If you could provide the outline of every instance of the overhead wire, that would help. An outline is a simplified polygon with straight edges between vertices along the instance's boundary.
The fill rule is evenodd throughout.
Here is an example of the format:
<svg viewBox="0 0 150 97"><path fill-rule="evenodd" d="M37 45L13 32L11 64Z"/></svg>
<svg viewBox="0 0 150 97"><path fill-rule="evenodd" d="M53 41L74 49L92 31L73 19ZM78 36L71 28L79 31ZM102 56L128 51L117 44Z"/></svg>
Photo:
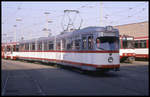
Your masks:
<svg viewBox="0 0 150 97"><path fill-rule="evenodd" d="M48 10L36 8L37 9L31 9L35 11L37 10L37 11L41 10L46 11L57 12L59 11ZM31 27L35 26L39 24L41 24L41 22L39 23L38 23L35 25L33 24L26 26L30 28ZM122 11L113 12L115 13L115 15L119 13L123 13L125 11L120 10ZM17 9L15 13L16 13L17 15L18 11L25 9L29 9L27 8L22 8L19 10ZM56 19L56 21L58 17L54 16L55 17L50 17L54 19L52 20ZM79 10L83 8L83 6L78 7L80 8L76 8ZM80 13L82 14L86 14L86 12L82 12L84 13ZM90 7L88 8L94 8L94 6ZM105 6L104 8L109 8ZM60 17L64 15L59 15ZM122 18L122 17L119 19L120 21ZM127 10L126 8L125 10ZM88 5L89 7L89 4ZM20 6L21 6L21 5L20 4ZM87 5L86 4L86 6L87 6ZM96 6L95 5L95 7L96 7ZM116 7L117 7L117 6L116 5ZM19 7L18 6L18 8L19 8ZM133 9L133 8L132 7L132 9ZM129 9L128 10L129 12ZM87 11L87 13L88 13L88 12ZM138 12L137 11L137 13L138 13ZM15 15L15 14L14 13L14 15ZM112 17L112 14L111 15ZM134 14L133 13L133 15L134 15ZM127 16L127 18L128 18L128 17ZM124 19L125 18L123 18L123 19ZM82 20L83 22L83 19ZM73 21L72 20L72 22L73 22ZM26 27L25 26L25 28L26 28Z"/></svg>
<svg viewBox="0 0 150 97"><path fill-rule="evenodd" d="M117 20L118 21L123 20L130 17L127 17L129 16L125 17L122 17ZM136 9L138 9L136 8L142 5L137 5L137 6L133 8L132 6L132 11L134 11ZM108 12L112 14L108 16L113 16L114 18L113 14L115 13L115 18L116 16L117 15L118 16L116 13L116 12L111 13L113 12ZM125 12L129 12L131 9L130 10L131 7L126 10L129 10ZM132 16L136 15L138 12L135 14L135 12ZM123 10L122 12L124 12ZM108 11L108 10L107 9L107 11Z"/></svg>
<svg viewBox="0 0 150 97"><path fill-rule="evenodd" d="M138 10L138 11L129 16L125 17L119 19L118 21L122 20L126 20L134 17L134 16L138 16L136 15L140 13L140 15L142 11L143 13L143 10Z"/></svg>

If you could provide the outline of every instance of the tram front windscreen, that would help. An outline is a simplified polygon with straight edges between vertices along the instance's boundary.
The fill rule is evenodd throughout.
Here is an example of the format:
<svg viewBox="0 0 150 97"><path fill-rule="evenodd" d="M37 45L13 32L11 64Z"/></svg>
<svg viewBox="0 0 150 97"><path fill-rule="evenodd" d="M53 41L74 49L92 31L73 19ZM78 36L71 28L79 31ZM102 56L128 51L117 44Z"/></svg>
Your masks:
<svg viewBox="0 0 150 97"><path fill-rule="evenodd" d="M106 50L112 50L110 51L115 50L119 50L119 38L117 37L98 37L96 40L97 49Z"/></svg>

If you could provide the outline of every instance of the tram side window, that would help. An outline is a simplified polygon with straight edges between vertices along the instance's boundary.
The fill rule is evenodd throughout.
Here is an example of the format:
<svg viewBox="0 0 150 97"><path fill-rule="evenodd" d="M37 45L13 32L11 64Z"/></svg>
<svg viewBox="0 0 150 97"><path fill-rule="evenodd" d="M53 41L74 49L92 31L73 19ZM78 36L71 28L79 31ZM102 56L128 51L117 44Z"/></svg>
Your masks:
<svg viewBox="0 0 150 97"><path fill-rule="evenodd" d="M146 48L146 40L140 40L140 48Z"/></svg>
<svg viewBox="0 0 150 97"><path fill-rule="evenodd" d="M81 40L79 39L77 40L75 40L75 49L78 50L80 49L80 44Z"/></svg>
<svg viewBox="0 0 150 97"><path fill-rule="evenodd" d="M27 45L25 43L24 45L24 50L28 49L27 48Z"/></svg>
<svg viewBox="0 0 150 97"><path fill-rule="evenodd" d="M74 50L75 50L75 42L76 41L72 40L71 45L71 49Z"/></svg>
<svg viewBox="0 0 150 97"><path fill-rule="evenodd" d="M86 49L86 41L87 41L85 36L84 38L83 36L82 41L82 49Z"/></svg>
<svg viewBox="0 0 150 97"><path fill-rule="evenodd" d="M42 42L39 42L38 45L38 50L42 50Z"/></svg>
<svg viewBox="0 0 150 97"><path fill-rule="evenodd" d="M48 48L49 46L49 50L53 50L54 49L54 45L53 41L49 41Z"/></svg>
<svg viewBox="0 0 150 97"><path fill-rule="evenodd" d="M6 54L7 50L7 47L4 47L4 51Z"/></svg>
<svg viewBox="0 0 150 97"><path fill-rule="evenodd" d="M29 48L29 43L26 43L25 46L25 50L27 50L28 52Z"/></svg>
<svg viewBox="0 0 150 97"><path fill-rule="evenodd" d="M35 43L32 43L32 50L35 50Z"/></svg>
<svg viewBox="0 0 150 97"><path fill-rule="evenodd" d="M93 49L93 36L89 36L88 39L88 49Z"/></svg>
<svg viewBox="0 0 150 97"><path fill-rule="evenodd" d="M135 41L134 46L136 48L138 48L138 41L139 40Z"/></svg>
<svg viewBox="0 0 150 97"><path fill-rule="evenodd" d="M128 46L127 41L123 41L123 48L128 48Z"/></svg>
<svg viewBox="0 0 150 97"><path fill-rule="evenodd" d="M25 43L24 45L24 50L28 49L27 48L27 45Z"/></svg>
<svg viewBox="0 0 150 97"><path fill-rule="evenodd" d="M16 45L16 52L20 51L19 50L19 45Z"/></svg>
<svg viewBox="0 0 150 97"><path fill-rule="evenodd" d="M18 45L14 45L13 47L13 51L18 52L19 50L19 46Z"/></svg>
<svg viewBox="0 0 150 97"><path fill-rule="evenodd" d="M56 50L60 50L60 41L56 43Z"/></svg>
<svg viewBox="0 0 150 97"><path fill-rule="evenodd" d="M19 51L22 51L24 47L23 43L22 45L21 43L19 46Z"/></svg>
<svg viewBox="0 0 150 97"><path fill-rule="evenodd" d="M100 39L98 38L97 37L96 42L97 48L100 48Z"/></svg>
<svg viewBox="0 0 150 97"><path fill-rule="evenodd" d="M16 51L16 45L13 45L13 51Z"/></svg>
<svg viewBox="0 0 150 97"><path fill-rule="evenodd" d="M66 41L67 40L63 39L62 44L62 50L65 50Z"/></svg>
<svg viewBox="0 0 150 97"><path fill-rule="evenodd" d="M10 50L12 54L13 51L13 46L10 46Z"/></svg>
<svg viewBox="0 0 150 97"><path fill-rule="evenodd" d="M11 50L9 45L8 47L7 45L7 52L9 52Z"/></svg>
<svg viewBox="0 0 150 97"><path fill-rule="evenodd" d="M44 51L48 50L47 41L45 41L44 44Z"/></svg>
<svg viewBox="0 0 150 97"><path fill-rule="evenodd" d="M71 43L67 43L67 50L70 50L71 48Z"/></svg>
<svg viewBox="0 0 150 97"><path fill-rule="evenodd" d="M123 48L121 46L121 40L119 40L119 49Z"/></svg>

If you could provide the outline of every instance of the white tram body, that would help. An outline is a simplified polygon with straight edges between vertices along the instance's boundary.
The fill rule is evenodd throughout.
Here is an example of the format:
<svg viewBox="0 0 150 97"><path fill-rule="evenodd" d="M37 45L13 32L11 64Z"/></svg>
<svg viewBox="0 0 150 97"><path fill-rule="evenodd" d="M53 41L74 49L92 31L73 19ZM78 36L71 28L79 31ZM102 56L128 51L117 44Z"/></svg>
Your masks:
<svg viewBox="0 0 150 97"><path fill-rule="evenodd" d="M120 55L120 61L127 61L131 63L135 60L135 55L134 42L134 37L126 35L121 36L120 34L120 53L119 51Z"/></svg>
<svg viewBox="0 0 150 97"><path fill-rule="evenodd" d="M149 47L149 40L147 36L143 36L145 37L135 37L135 55L136 53L135 57L139 59L140 58L145 59L149 59L149 49L148 51Z"/></svg>
<svg viewBox="0 0 150 97"><path fill-rule="evenodd" d="M119 70L120 66L119 45L119 32L118 30L111 27L112 26L109 26L105 27L89 27L77 30L75 30L71 32L62 32L64 33L57 36L43 37L36 39L20 41L18 45L15 46L18 47L19 45L19 50L14 51L10 54L9 55L5 53L5 58L11 57L13 59L21 59L28 60L41 61L57 63L63 65L71 66L79 68L83 70L91 70L89 71L102 70L107 71L111 70L115 70L115 71ZM10 53L9 50L7 53Z"/></svg>

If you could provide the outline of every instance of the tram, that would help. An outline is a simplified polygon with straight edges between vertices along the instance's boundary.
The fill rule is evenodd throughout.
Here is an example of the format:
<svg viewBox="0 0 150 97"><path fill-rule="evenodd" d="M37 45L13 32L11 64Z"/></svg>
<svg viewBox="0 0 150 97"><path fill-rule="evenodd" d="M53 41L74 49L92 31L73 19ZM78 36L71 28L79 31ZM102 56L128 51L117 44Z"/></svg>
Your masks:
<svg viewBox="0 0 150 97"><path fill-rule="evenodd" d="M120 35L120 61L122 62L126 62L124 61L129 62L131 63L135 61L135 56L134 41L134 37L126 35Z"/></svg>
<svg viewBox="0 0 150 97"><path fill-rule="evenodd" d="M9 59L16 59L16 51L20 50L19 49L18 47L19 45L17 44L20 44L16 42L13 42L9 43L2 43L1 49L2 55L1 53L2 58Z"/></svg>
<svg viewBox="0 0 150 97"><path fill-rule="evenodd" d="M118 29L114 29L112 26L107 26L105 27L86 27L86 28L69 31L65 31L60 34L56 36L42 37L35 39L27 40L23 40L16 43L5 44L4 57L4 58L17 59L30 60L46 62L55 63L67 66L75 67L81 69L81 70L94 71L108 71L110 70L119 71L120 66L119 45L119 33ZM8 48L10 49L5 49Z"/></svg>

